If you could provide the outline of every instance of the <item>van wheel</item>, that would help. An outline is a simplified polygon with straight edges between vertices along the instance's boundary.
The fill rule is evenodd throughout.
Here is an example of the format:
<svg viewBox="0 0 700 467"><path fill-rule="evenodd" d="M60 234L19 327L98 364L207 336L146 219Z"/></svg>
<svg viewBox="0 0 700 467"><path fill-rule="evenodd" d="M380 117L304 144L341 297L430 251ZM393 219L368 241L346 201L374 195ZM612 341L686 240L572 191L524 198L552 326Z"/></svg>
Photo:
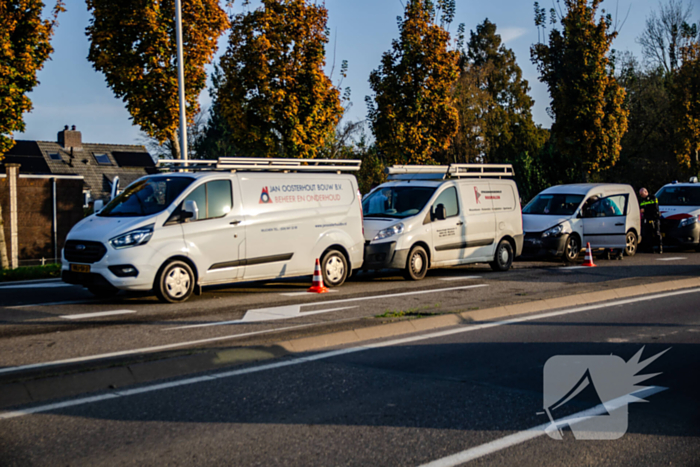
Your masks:
<svg viewBox="0 0 700 467"><path fill-rule="evenodd" d="M99 298L110 298L116 295L120 290L110 285L89 285L91 286L86 286L87 290L94 295Z"/></svg>
<svg viewBox="0 0 700 467"><path fill-rule="evenodd" d="M514 255L512 246L509 241L505 240L501 240L498 245L495 254L494 261L490 263L491 268L495 271L506 271L510 269L512 265L514 259Z"/></svg>
<svg viewBox="0 0 700 467"><path fill-rule="evenodd" d="M416 281L421 280L426 276L428 268L428 257L424 248L420 246L414 246L410 251L407 261L407 264L404 273L405 278L408 280L414 280Z"/></svg>
<svg viewBox="0 0 700 467"><path fill-rule="evenodd" d="M563 258L566 263L575 263L578 259L581 249L581 243L577 235L570 235L566 241Z"/></svg>
<svg viewBox="0 0 700 467"><path fill-rule="evenodd" d="M321 263L321 268L324 284L329 287L337 287L342 285L349 276L348 271L347 261L344 255L337 250L328 250L323 256Z"/></svg>
<svg viewBox="0 0 700 467"><path fill-rule="evenodd" d="M168 303L173 303L184 302L192 295L195 285L195 279L194 274L190 266L183 261L175 260L163 267L156 280L155 289L156 294L160 301Z"/></svg>
<svg viewBox="0 0 700 467"><path fill-rule="evenodd" d="M626 236L626 242L625 255L631 257L635 255L637 251L638 245L637 235L633 231L629 231Z"/></svg>

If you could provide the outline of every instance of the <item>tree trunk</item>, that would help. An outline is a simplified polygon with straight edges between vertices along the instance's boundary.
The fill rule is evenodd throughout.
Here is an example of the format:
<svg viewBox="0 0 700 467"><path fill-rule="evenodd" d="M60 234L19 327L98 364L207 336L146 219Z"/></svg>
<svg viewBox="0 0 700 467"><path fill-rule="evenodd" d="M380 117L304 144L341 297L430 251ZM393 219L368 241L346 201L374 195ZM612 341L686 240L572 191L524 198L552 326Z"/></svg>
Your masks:
<svg viewBox="0 0 700 467"><path fill-rule="evenodd" d="M2 206L0 206L0 262L2 269L9 269L10 266L7 254L7 245L5 239L4 228L4 224L2 216Z"/></svg>
<svg viewBox="0 0 700 467"><path fill-rule="evenodd" d="M170 137L171 149L171 151L173 158L178 160L181 159L181 152L179 138L175 135Z"/></svg>

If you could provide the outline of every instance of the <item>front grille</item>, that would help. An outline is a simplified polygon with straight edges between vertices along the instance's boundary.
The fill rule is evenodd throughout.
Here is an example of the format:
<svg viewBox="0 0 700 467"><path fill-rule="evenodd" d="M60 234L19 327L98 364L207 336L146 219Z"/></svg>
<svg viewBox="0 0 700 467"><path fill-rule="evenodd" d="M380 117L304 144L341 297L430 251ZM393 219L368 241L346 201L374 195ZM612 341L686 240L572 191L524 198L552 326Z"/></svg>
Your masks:
<svg viewBox="0 0 700 467"><path fill-rule="evenodd" d="M524 240L537 240L541 239L542 233L543 232L525 232Z"/></svg>
<svg viewBox="0 0 700 467"><path fill-rule="evenodd" d="M99 242L74 240L70 240L66 242L64 249L64 254L67 261L81 263L94 263L101 260L107 252L106 246Z"/></svg>
<svg viewBox="0 0 700 467"><path fill-rule="evenodd" d="M677 229L680 223L680 220L674 219L668 219L662 218L661 221L661 228L665 230Z"/></svg>

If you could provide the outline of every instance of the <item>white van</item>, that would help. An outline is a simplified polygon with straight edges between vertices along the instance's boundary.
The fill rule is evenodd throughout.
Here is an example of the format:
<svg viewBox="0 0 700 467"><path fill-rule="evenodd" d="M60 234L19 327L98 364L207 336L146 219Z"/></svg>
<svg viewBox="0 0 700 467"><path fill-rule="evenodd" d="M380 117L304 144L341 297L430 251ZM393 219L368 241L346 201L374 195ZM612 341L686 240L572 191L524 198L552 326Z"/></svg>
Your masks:
<svg viewBox="0 0 700 467"><path fill-rule="evenodd" d="M664 246L677 246L687 248L694 248L700 252L700 224L698 220L700 213L700 185L694 176L689 183L672 183L664 186L655 194L658 200L661 219L661 229Z"/></svg>
<svg viewBox="0 0 700 467"><path fill-rule="evenodd" d="M523 237L519 197L516 183L510 179L513 174L511 165L453 164L449 166L394 166L387 169L390 181L376 188L363 201L365 245L364 270L403 269L406 279L419 280L425 277L428 269L483 262L489 263L494 270L509 270L514 258L522 251Z"/></svg>
<svg viewBox="0 0 700 467"><path fill-rule="evenodd" d="M324 281L327 286L341 286L353 269L361 268L363 260L362 214L357 181L350 172L359 170L360 162L349 160L325 160L222 158L211 168L204 162L189 162L187 172L163 173L144 177L134 182L96 214L77 223L68 235L63 252L62 279L67 283L83 285L97 295L107 296L119 290L154 291L163 302L182 302L206 285L307 275L313 273L316 259L320 258Z"/></svg>
<svg viewBox="0 0 700 467"><path fill-rule="evenodd" d="M592 249L607 249L616 250L632 256L636 253L641 236L640 208L632 186L619 184L571 184L551 187L538 194L523 210L525 238L523 257L532 258L547 256L561 257L566 261L572 263L576 261L582 249L589 243Z"/></svg>

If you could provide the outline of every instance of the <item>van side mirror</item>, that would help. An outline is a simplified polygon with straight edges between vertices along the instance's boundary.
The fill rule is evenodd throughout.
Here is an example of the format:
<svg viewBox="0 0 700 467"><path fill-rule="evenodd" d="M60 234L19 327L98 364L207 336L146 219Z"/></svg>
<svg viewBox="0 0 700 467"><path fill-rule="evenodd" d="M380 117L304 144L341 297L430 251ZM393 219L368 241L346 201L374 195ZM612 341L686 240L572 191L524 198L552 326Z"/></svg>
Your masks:
<svg viewBox="0 0 700 467"><path fill-rule="evenodd" d="M102 200L95 200L93 206L93 212L96 213L100 212L104 207L104 201Z"/></svg>
<svg viewBox="0 0 700 467"><path fill-rule="evenodd" d="M438 204L435 208L434 214L434 218L437 220L445 220L447 217L446 209L444 205L442 204Z"/></svg>
<svg viewBox="0 0 700 467"><path fill-rule="evenodd" d="M181 219L186 220L190 219L195 221L199 219L199 214L197 205L196 201L192 200L188 200L184 202L181 214Z"/></svg>

